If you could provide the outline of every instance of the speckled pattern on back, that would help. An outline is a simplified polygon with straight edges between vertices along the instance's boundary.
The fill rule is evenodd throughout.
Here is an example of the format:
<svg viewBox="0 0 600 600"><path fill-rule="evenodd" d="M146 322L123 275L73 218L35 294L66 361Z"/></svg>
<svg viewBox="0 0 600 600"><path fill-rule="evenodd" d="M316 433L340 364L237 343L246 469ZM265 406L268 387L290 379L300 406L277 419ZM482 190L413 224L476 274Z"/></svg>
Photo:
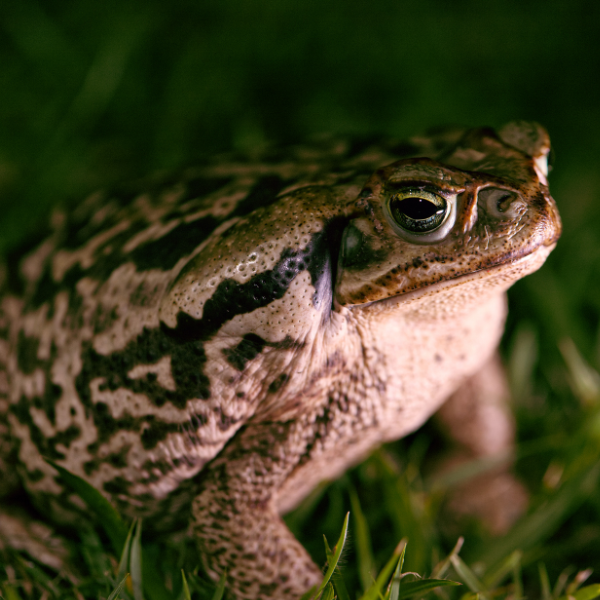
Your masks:
<svg viewBox="0 0 600 600"><path fill-rule="evenodd" d="M277 516L295 505L320 480L337 475L377 445L413 430L492 355L501 333L504 316L503 292L513 281L539 267L560 234L560 222L540 165L549 148L541 127L522 123L500 130L449 130L399 143L392 141L322 139L313 143L241 156L225 155L179 174L92 195L71 211L54 213L46 238L10 254L5 264L0 321L0 494L16 484L15 472L35 502L59 521L86 510L43 458L51 459L99 488L125 515L146 517L149 527L169 530L192 524L204 564L215 578L226 568L231 591L239 598L296 598L320 577L318 569ZM411 238L390 221L386 198L405 187L435 189L452 203L454 223L447 233ZM502 206L493 199L498 188L504 193Z"/></svg>

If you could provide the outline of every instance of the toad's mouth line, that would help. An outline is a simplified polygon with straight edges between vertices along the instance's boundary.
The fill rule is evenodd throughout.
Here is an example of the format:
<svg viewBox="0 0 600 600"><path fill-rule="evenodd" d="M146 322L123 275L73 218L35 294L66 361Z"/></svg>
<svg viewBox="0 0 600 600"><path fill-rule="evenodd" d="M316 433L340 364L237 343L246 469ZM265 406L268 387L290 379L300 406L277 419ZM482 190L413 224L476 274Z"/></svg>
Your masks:
<svg viewBox="0 0 600 600"><path fill-rule="evenodd" d="M511 258L490 267L486 267L437 282L425 285L424 287L394 296L362 304L345 305L346 309L360 308L368 311L397 306L409 305L427 296L433 296L455 287L464 285L470 281L482 281L500 275L504 270L507 278L499 284L493 293L502 293L527 274L533 273L541 267L550 253L556 247L556 242L549 245L541 245L527 255L517 258ZM518 275L510 276L510 270L518 271Z"/></svg>

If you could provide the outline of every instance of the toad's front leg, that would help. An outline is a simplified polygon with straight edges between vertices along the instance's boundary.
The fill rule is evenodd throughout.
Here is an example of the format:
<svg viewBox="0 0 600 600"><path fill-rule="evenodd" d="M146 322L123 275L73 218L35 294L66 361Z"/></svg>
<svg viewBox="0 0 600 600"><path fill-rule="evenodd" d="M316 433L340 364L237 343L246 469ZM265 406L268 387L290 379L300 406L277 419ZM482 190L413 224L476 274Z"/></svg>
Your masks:
<svg viewBox="0 0 600 600"><path fill-rule="evenodd" d="M193 528L204 564L210 575L216 579L226 571L229 592L237 599L296 599L322 579L321 571L282 521L276 509L277 490L306 455L308 442L305 429L297 422L280 423L279 422L249 424L212 464L202 481L202 491L193 502Z"/></svg>

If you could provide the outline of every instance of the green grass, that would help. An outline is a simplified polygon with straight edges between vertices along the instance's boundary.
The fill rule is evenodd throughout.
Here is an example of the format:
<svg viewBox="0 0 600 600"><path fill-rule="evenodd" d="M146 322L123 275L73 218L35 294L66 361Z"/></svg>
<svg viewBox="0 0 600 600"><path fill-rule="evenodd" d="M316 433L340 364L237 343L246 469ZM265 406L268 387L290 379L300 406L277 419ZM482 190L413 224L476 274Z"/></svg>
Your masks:
<svg viewBox="0 0 600 600"><path fill-rule="evenodd" d="M511 380L518 431L515 469L531 493L529 513L503 539L490 538L476 522L457 529L440 512L444 496L466 471L435 480L428 477L427 462L441 451L439 432L431 425L384 449L328 487L319 489L285 520L318 562L324 565L328 556L321 536L337 541L347 511L351 512L347 539L332 581L335 594L344 600L341 580L351 599L364 593L391 558L402 539L408 539L402 571L463 582L462 587L429 592L448 599L477 594L483 598L593 598L600 571L599 411L600 327L600 141L598 24L600 3L554 0L489 2L432 0L409 2L381 0L351 3L336 0L202 0L106 2L9 0L0 4L0 248L2 252L35 230L56 203L75 202L94 189L155 170L190 163L207 152L249 147L266 139L296 139L320 131L408 135L435 124L497 125L516 118L537 119L549 128L557 155L550 182L564 222L564 234L544 268L510 290L510 314L502 350ZM78 531L72 545L81 565L77 578L50 572L23 555L0 556L0 589L5 600L32 598L106 598L121 584L125 570L141 580L147 598L187 598L182 569L191 598L214 598L215 588L200 572L192 542L161 544L135 529L124 564L120 551L130 526L114 521L107 533L101 526ZM465 539L459 554L451 553L461 535Z"/></svg>

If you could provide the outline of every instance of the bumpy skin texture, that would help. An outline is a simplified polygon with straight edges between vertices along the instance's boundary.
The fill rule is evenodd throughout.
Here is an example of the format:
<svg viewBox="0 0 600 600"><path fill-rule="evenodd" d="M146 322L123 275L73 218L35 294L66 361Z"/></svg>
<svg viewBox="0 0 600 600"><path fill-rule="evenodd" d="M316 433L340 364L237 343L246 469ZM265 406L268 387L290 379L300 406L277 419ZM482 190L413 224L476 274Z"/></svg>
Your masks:
<svg viewBox="0 0 600 600"><path fill-rule="evenodd" d="M547 133L536 124L516 123L499 130L448 131L412 140L410 144L351 144L334 140L250 157L224 157L147 189L95 195L68 214L56 214L46 240L12 255L6 263L0 351L0 495L16 484L14 459L20 480L36 503L58 521L86 509L63 485L45 456L95 485L126 515L144 517L157 529L172 530L190 523L206 568L215 577L227 569L229 587L235 598L294 599L320 580L321 572L278 517L297 504L319 481L337 476L380 444L414 430L490 361L501 335L505 313L504 291L517 279L540 267L560 235L560 220L546 185L544 160L549 148ZM399 228L389 209L390 197L406 189L430 190L445 198L451 213L439 231L415 236ZM487 453L485 440L472 444L474 455ZM509 424L501 448L513 443ZM449 411L450 430L457 425ZM472 418L467 428L480 429Z"/></svg>

